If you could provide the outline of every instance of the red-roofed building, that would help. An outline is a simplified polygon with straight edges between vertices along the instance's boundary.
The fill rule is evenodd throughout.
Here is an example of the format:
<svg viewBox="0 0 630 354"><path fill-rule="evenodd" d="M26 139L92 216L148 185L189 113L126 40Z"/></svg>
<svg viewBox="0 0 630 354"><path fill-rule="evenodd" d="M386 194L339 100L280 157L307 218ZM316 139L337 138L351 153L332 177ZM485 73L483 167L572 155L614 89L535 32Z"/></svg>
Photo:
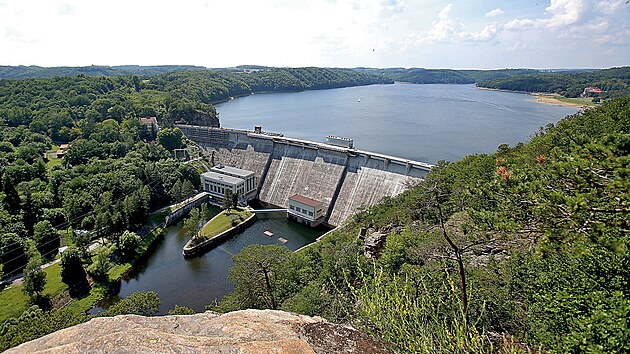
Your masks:
<svg viewBox="0 0 630 354"><path fill-rule="evenodd" d="M597 87L586 87L584 90L582 95L585 97L590 96L594 94L599 94L603 92L603 90Z"/></svg>
<svg viewBox="0 0 630 354"><path fill-rule="evenodd" d="M288 203L288 218L307 225L314 227L322 223L325 216L323 202L297 194L289 198Z"/></svg>

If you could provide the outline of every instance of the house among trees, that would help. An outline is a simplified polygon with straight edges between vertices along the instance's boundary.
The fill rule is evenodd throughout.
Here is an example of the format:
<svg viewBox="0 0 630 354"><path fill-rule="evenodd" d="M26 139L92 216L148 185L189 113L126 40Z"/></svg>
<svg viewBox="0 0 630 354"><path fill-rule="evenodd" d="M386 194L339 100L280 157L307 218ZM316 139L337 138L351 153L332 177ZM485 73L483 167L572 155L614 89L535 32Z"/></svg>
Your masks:
<svg viewBox="0 0 630 354"><path fill-rule="evenodd" d="M148 117L140 118L139 119L141 126L141 133L144 138L148 140L153 140L156 138L159 127L157 119L155 116Z"/></svg>
<svg viewBox="0 0 630 354"><path fill-rule="evenodd" d="M592 96L599 94L603 92L603 90L597 87L594 87L590 86L585 88L582 94L583 97L587 97Z"/></svg>
<svg viewBox="0 0 630 354"><path fill-rule="evenodd" d="M60 159L64 157L66 153L70 146L70 144L61 144L58 150L54 153L53 154L54 156L52 157Z"/></svg>

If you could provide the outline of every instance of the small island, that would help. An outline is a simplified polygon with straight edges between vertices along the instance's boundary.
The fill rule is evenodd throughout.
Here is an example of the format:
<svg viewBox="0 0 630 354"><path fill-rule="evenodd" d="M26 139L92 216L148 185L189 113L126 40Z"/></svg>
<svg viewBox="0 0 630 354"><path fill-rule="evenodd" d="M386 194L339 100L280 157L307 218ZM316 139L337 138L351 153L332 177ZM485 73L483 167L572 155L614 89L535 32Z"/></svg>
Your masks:
<svg viewBox="0 0 630 354"><path fill-rule="evenodd" d="M185 245L182 252L185 257L189 257L199 255L205 252L220 242L240 232L251 225L256 220L256 215L248 208L237 207L233 208L227 208L214 217L203 226L200 231L195 234Z"/></svg>

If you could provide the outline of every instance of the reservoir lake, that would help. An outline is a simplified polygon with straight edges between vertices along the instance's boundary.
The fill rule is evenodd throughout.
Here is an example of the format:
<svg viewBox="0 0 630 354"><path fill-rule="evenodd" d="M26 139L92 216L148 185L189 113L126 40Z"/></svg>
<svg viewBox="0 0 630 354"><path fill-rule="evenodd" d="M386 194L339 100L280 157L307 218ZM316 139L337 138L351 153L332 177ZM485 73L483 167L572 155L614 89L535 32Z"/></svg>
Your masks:
<svg viewBox="0 0 630 354"><path fill-rule="evenodd" d="M556 122L567 115L577 113L578 109L535 102L531 95L477 89L472 85L430 85L392 84L290 93L258 94L235 99L216 106L223 127L252 130L254 125L262 125L264 130L282 133L287 136L323 141L327 135L347 136L354 139L356 148L432 163L442 160L457 160L468 154L494 152L500 144L513 145L520 141L524 142L542 126ZM153 252L122 281L114 296L105 299L100 306L106 307L118 298L123 298L136 291L156 291L162 302L159 314L165 314L176 305L188 306L197 311L203 311L205 306L214 303L234 289L228 278L228 272L233 263L231 257L249 244L280 244L278 237L287 239L286 247L295 250L312 242L327 230L314 230L284 219L259 220L247 230L200 257L184 259L181 252L188 238L181 231L181 223L168 228L165 236L156 246ZM265 236L264 231L274 232L273 238ZM103 310L97 306L92 312ZM218 213L218 208L212 208L213 212Z"/></svg>
<svg viewBox="0 0 630 354"><path fill-rule="evenodd" d="M472 85L422 85L397 83L390 85L377 85L287 93L257 94L238 98L216 105L222 127L250 130L256 125L261 125L265 131L282 133L286 136L324 142L326 136L333 135L348 137L354 139L355 148L431 163L441 160L456 161L469 154L494 152L500 144L514 145L519 142L525 142L542 126L556 122L567 115L575 113L580 109L536 102L534 96L526 94L479 89Z"/></svg>

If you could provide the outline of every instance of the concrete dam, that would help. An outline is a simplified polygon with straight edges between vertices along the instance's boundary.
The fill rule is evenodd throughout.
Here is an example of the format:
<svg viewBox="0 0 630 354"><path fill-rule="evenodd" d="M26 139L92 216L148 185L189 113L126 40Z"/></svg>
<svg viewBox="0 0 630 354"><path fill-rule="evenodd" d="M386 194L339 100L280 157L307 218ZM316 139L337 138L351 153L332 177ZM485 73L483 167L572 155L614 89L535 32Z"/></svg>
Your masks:
<svg viewBox="0 0 630 354"><path fill-rule="evenodd" d="M182 132L209 152L212 165L221 164L253 171L258 182L257 197L262 203L286 208L289 197L298 194L323 202L326 212L325 222L332 226L338 226L362 207L368 207L377 203L386 196L394 196L402 192L410 185L424 177L430 170L432 165L426 163L324 143L286 137L280 134L201 126L176 125Z"/></svg>

